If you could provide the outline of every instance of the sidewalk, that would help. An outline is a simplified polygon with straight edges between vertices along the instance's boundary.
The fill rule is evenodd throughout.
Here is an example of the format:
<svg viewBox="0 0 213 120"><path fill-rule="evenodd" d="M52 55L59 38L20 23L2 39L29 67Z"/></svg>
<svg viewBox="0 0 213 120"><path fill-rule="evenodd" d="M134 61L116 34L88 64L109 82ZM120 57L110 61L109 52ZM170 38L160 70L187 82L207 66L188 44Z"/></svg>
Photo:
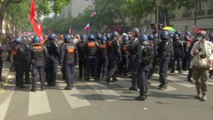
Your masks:
<svg viewBox="0 0 213 120"><path fill-rule="evenodd" d="M6 79L10 71L11 65L12 67L12 62L5 61L7 60L5 59L4 59L3 63L2 76L2 80L4 80L0 82L0 93L3 92L2 87L3 89L3 85L6 81Z"/></svg>

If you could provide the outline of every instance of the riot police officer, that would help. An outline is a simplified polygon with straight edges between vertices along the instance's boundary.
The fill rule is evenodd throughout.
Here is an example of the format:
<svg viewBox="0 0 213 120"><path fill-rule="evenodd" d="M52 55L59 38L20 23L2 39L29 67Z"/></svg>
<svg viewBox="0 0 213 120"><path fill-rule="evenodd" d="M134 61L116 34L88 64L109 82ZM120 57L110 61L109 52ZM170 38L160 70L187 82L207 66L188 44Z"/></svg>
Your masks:
<svg viewBox="0 0 213 120"><path fill-rule="evenodd" d="M131 90L137 91L138 85L137 86L138 82L138 78L137 74L140 63L141 57L141 47L140 43L138 39L138 37L140 33L140 32L139 28L136 28L136 27L131 30L131 35L132 39L130 39L129 47L128 50L129 48L130 59L130 63L129 63L131 67L130 68L131 74L131 78L132 84L130 88L128 89Z"/></svg>
<svg viewBox="0 0 213 120"><path fill-rule="evenodd" d="M157 34L155 35L149 35L148 37L149 41L152 41L153 53L154 55L153 60L152 67L149 73L148 79L150 79L154 73L158 71L159 64L158 59L159 61L158 56L158 54L157 56L158 52L157 49L159 41L158 35Z"/></svg>
<svg viewBox="0 0 213 120"><path fill-rule="evenodd" d="M158 55L160 64L159 68L160 66L159 74L160 78L158 79L160 79L160 83L159 88L160 90L165 89L167 89L167 82L168 84L167 78L168 74L167 74L169 62L170 60L173 56L173 49L172 44L170 40L168 31L162 31L160 35L162 41L159 43L158 48Z"/></svg>
<svg viewBox="0 0 213 120"><path fill-rule="evenodd" d="M179 34L174 34L173 39L173 44L174 58L171 62L172 62L171 65L171 73L174 73L175 71L175 63L177 60L177 68L179 73L182 73L182 60L184 55L183 44L180 40L179 36L177 35Z"/></svg>
<svg viewBox="0 0 213 120"><path fill-rule="evenodd" d="M108 64L107 51L107 40L106 36L102 36L101 39L101 41L98 48L98 76L99 80L101 77L103 81L104 80L106 79L107 69Z"/></svg>
<svg viewBox="0 0 213 120"><path fill-rule="evenodd" d="M82 77L83 75L85 80L86 78L86 61L85 54L86 50L85 52L86 42L87 36L86 35L82 35L80 36L81 42L80 40L77 44L78 57L79 65L79 79L83 78Z"/></svg>
<svg viewBox="0 0 213 120"><path fill-rule="evenodd" d="M142 51L141 52L141 60L138 71L138 76L139 84L138 86L140 90L139 96L134 99L139 100L140 100L144 101L147 97L148 87L147 83L148 79L148 77L151 67L153 59L153 53L152 46L150 46L147 35L141 35L140 37L139 35L139 40L141 44Z"/></svg>
<svg viewBox="0 0 213 120"><path fill-rule="evenodd" d="M25 60L24 62L25 58L25 54L24 47L22 43L22 39L21 37L17 37L15 40L16 45L15 46L14 56L14 60L16 75L16 86L20 88L25 88L25 85L24 87L23 83L24 67L23 67Z"/></svg>
<svg viewBox="0 0 213 120"><path fill-rule="evenodd" d="M65 88L65 90L71 90L73 88L74 74L74 70L76 62L77 54L77 52L73 42L72 36L68 34L64 36L65 45L64 43L61 50L61 55L60 64L62 64L62 67L63 65L67 85Z"/></svg>
<svg viewBox="0 0 213 120"><path fill-rule="evenodd" d="M121 54L120 45L119 40L118 42L119 33L116 31L115 30L112 34L112 39L108 40L107 43L107 53L108 61L107 76L105 81L109 84L111 82L111 78L113 79L112 82L113 82L117 81L116 77L116 73L118 68L118 65L122 58Z"/></svg>
<svg viewBox="0 0 213 120"><path fill-rule="evenodd" d="M33 45L31 51L31 55L32 71L32 87L31 91L34 92L36 91L37 85L37 81L40 81L41 85L41 92L42 90L43 92L45 83L44 68L47 55L47 51L46 50L40 42L40 38L36 36L33 39Z"/></svg>
<svg viewBox="0 0 213 120"><path fill-rule="evenodd" d="M86 44L85 50L86 56L87 72L87 74L86 81L90 81L90 76L93 75L96 82L100 80L98 80L97 69L97 65L98 59L97 57L98 45L95 40L95 38L93 34L90 34L88 37L88 42Z"/></svg>
<svg viewBox="0 0 213 120"><path fill-rule="evenodd" d="M47 52L48 50L48 55L46 63L46 79L49 86L55 86L56 84L56 80L57 68L59 56L59 53L58 46L55 41L56 39L56 34L52 33L54 34L50 34L48 37L48 40L46 44Z"/></svg>
<svg viewBox="0 0 213 120"><path fill-rule="evenodd" d="M129 53L128 49L129 41L129 37L128 36L124 36L123 39L123 41L121 47L122 59L120 68L119 72L121 72L119 73L125 76L127 76L129 61Z"/></svg>
<svg viewBox="0 0 213 120"><path fill-rule="evenodd" d="M185 40L183 44L184 51L183 66L183 70L188 70L190 63L190 59L191 61L192 57L190 54L189 49L192 42L192 38L188 35L186 35L185 34L184 39Z"/></svg>
<svg viewBox="0 0 213 120"><path fill-rule="evenodd" d="M31 60L30 45L30 44L26 37L24 36L23 35L22 40L25 52L25 60L24 64L25 62L24 66L24 70L25 84L30 84L31 83L29 79L29 75L31 67L30 68Z"/></svg>

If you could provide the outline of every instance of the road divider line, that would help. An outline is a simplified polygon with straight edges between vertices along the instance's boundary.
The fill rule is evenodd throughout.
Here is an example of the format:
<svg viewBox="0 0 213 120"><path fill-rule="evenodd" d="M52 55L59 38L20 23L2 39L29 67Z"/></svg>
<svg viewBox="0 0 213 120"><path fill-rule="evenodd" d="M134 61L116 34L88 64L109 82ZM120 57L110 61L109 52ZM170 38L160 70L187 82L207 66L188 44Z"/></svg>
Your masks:
<svg viewBox="0 0 213 120"><path fill-rule="evenodd" d="M195 87L195 85L186 81L183 80L183 79L172 77L174 76L168 76L168 80L173 82L179 85L189 88Z"/></svg>
<svg viewBox="0 0 213 120"><path fill-rule="evenodd" d="M13 89L12 91L8 97L0 106L0 120L4 120L6 114L10 103L12 97L14 93Z"/></svg>
<svg viewBox="0 0 213 120"><path fill-rule="evenodd" d="M168 84L167 88L168 89L162 90L167 92L176 90L178 89L173 87L169 85ZM158 87L160 83L155 82L151 82L151 86Z"/></svg>
<svg viewBox="0 0 213 120"><path fill-rule="evenodd" d="M87 101L89 100L87 100L81 95L80 91L75 88L74 87L71 91L69 90L62 90L62 92L64 95L71 108L78 108L88 106L92 105Z"/></svg>
<svg viewBox="0 0 213 120"><path fill-rule="evenodd" d="M105 85L93 82L87 82L89 83L85 83L94 90L95 90L96 93L104 98L107 102L111 102L116 101L120 99L124 99L124 98L114 91L109 88Z"/></svg>
<svg viewBox="0 0 213 120"><path fill-rule="evenodd" d="M32 116L41 114L50 113L51 111L51 110L48 99L46 91L38 91L34 92L30 92L29 99L28 112L28 116Z"/></svg>

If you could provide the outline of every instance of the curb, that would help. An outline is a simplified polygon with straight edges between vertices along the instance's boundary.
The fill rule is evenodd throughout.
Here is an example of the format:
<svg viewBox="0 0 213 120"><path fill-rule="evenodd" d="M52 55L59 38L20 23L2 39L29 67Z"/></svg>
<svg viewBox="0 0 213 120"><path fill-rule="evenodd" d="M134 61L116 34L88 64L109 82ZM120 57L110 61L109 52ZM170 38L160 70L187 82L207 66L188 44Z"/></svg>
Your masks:
<svg viewBox="0 0 213 120"><path fill-rule="evenodd" d="M6 79L8 75L10 72L10 70L12 66L12 62L5 61L3 62L2 75L2 80L4 81L0 81L0 94L4 92L3 91L4 83L6 83Z"/></svg>

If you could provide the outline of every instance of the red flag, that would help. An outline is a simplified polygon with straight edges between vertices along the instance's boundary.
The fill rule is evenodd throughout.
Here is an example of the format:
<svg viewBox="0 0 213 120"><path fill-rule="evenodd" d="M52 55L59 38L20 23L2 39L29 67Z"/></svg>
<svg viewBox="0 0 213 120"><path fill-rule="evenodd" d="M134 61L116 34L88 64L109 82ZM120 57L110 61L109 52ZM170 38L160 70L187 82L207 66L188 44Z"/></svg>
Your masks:
<svg viewBox="0 0 213 120"><path fill-rule="evenodd" d="M85 27L84 29L86 30L84 31L88 31L86 32L90 31L90 24L88 23Z"/></svg>
<svg viewBox="0 0 213 120"><path fill-rule="evenodd" d="M96 16L96 12L94 12L89 16L92 17Z"/></svg>
<svg viewBox="0 0 213 120"><path fill-rule="evenodd" d="M35 4L34 0L31 1L30 17L30 21L34 28L34 31L38 36L41 40L41 44L42 43L44 42L42 33L43 29L42 31L42 25L38 19L37 16L36 3Z"/></svg>

